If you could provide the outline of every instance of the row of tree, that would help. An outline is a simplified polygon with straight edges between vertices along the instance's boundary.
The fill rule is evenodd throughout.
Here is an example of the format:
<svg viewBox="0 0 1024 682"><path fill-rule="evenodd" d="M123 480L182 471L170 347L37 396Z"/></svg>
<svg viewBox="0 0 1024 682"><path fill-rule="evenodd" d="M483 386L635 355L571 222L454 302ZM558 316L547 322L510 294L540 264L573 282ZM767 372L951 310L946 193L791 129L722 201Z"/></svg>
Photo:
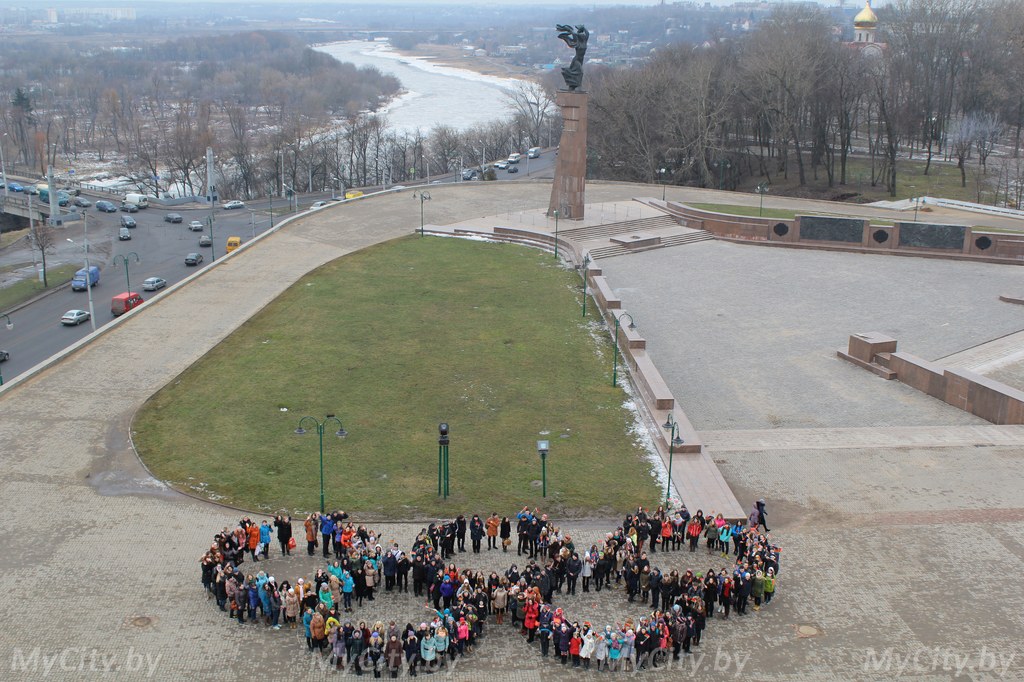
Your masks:
<svg viewBox="0 0 1024 682"><path fill-rule="evenodd" d="M770 180L777 176L794 177L801 186L823 173L830 187L846 183L849 154L864 153L872 159L872 180L896 195L898 160L909 157L925 159L926 174L935 155L958 162L966 185L965 162L976 157L983 172L998 143L1010 145L1009 156L1018 157L1024 120L1024 4L1008 0L898 0L879 13L878 50L837 41L833 19L814 5L780 6L742 41L714 43L701 49L679 47L662 50L639 70L594 71L591 77L591 169L601 177L653 182L665 168L674 183L733 186L748 175Z"/></svg>

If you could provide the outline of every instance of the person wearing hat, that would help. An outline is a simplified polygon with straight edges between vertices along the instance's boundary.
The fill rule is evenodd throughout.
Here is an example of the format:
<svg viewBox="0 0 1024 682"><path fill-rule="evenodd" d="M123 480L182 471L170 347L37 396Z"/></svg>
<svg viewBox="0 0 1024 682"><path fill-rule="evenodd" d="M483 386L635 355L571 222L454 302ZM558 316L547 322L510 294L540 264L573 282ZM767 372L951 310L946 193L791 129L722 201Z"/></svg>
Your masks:
<svg viewBox="0 0 1024 682"><path fill-rule="evenodd" d="M764 595L764 604L767 605L771 600L776 589L776 580L774 568L769 567L765 575L763 591Z"/></svg>

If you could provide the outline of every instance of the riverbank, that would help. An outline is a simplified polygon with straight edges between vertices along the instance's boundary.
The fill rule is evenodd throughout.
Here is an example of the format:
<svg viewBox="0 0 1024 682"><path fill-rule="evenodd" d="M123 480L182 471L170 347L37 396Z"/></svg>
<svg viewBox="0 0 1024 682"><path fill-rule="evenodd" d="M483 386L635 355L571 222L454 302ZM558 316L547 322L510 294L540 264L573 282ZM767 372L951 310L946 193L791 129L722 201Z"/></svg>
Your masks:
<svg viewBox="0 0 1024 682"><path fill-rule="evenodd" d="M472 71L481 75L509 78L535 79L539 72L529 67L516 65L503 58L490 56L484 57L475 56L472 52L457 46L449 45L421 44L410 50L404 50L392 47L395 52L404 56L427 60L436 65Z"/></svg>

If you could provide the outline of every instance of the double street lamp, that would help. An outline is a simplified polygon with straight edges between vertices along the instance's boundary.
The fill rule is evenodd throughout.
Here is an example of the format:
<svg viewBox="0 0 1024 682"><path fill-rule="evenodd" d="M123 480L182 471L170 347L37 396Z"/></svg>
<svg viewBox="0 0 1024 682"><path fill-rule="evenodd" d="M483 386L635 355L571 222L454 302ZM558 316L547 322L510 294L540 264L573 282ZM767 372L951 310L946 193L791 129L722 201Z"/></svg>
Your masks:
<svg viewBox="0 0 1024 682"><path fill-rule="evenodd" d="M666 508L670 495L672 480L672 467L674 451L674 447L683 445L684 441L678 434L678 423L672 419L672 415L670 412L668 418L663 427L670 430L669 445L668 479L665 498L666 504Z"/></svg>
<svg viewBox="0 0 1024 682"><path fill-rule="evenodd" d="M300 419L294 433L298 435L303 435L308 432L303 426L304 423L311 423L315 428L319 438L320 488L320 510L321 514L325 513L324 476L323 453L324 453L323 440L325 429L328 423L336 423L339 429L334 433L338 438L343 438L348 435L341 422L334 414L328 414L322 421L310 416L305 416Z"/></svg>
<svg viewBox="0 0 1024 682"><path fill-rule="evenodd" d="M549 451L549 441L545 440L539 440L537 443L537 448L542 464L542 497L546 497L546 457Z"/></svg>
<svg viewBox="0 0 1024 682"><path fill-rule="evenodd" d="M420 231L420 237L424 237L424 202L431 200L431 196L429 192L423 191L415 192L412 195L414 199L418 198L420 202L420 216L421 220Z"/></svg>
<svg viewBox="0 0 1024 682"><path fill-rule="evenodd" d="M762 182L755 187L755 192L759 194L760 198L759 207L759 217L763 215L763 199L764 195L769 191L768 182Z"/></svg>
<svg viewBox="0 0 1024 682"><path fill-rule="evenodd" d="M113 266L116 268L119 262L123 263L125 269L127 292L131 293L129 270L129 256L134 256L136 263L140 263L140 258L136 252L130 252L127 254L119 254L114 257L113 262Z"/></svg>
<svg viewBox="0 0 1024 682"><path fill-rule="evenodd" d="M629 313L623 312L615 318L615 329L613 339L613 374L612 385L614 388L617 384L617 367L618 345L618 337L621 320L625 317L629 319L628 330L635 330L636 326L632 317Z"/></svg>

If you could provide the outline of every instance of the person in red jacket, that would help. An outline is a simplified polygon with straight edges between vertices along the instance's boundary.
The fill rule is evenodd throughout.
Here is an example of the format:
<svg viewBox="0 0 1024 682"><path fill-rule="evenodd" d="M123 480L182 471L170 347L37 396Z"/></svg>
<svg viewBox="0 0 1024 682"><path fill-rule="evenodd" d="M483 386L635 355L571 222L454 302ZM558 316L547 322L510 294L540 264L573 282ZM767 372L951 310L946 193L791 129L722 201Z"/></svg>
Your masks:
<svg viewBox="0 0 1024 682"><path fill-rule="evenodd" d="M523 628L528 634L528 642L533 642L539 623L539 605L536 600L531 599L526 602Z"/></svg>
<svg viewBox="0 0 1024 682"><path fill-rule="evenodd" d="M247 530L248 548L252 554L253 561L258 563L257 550L260 543L260 530L258 525L254 524L250 524Z"/></svg>
<svg viewBox="0 0 1024 682"><path fill-rule="evenodd" d="M686 532L689 543L689 548L690 552L695 552L702 529L702 525L698 519L694 517L687 526L687 530Z"/></svg>
<svg viewBox="0 0 1024 682"><path fill-rule="evenodd" d="M574 631L574 632L569 644L569 653L572 659L574 668L580 668L580 652L583 641L578 629Z"/></svg>

